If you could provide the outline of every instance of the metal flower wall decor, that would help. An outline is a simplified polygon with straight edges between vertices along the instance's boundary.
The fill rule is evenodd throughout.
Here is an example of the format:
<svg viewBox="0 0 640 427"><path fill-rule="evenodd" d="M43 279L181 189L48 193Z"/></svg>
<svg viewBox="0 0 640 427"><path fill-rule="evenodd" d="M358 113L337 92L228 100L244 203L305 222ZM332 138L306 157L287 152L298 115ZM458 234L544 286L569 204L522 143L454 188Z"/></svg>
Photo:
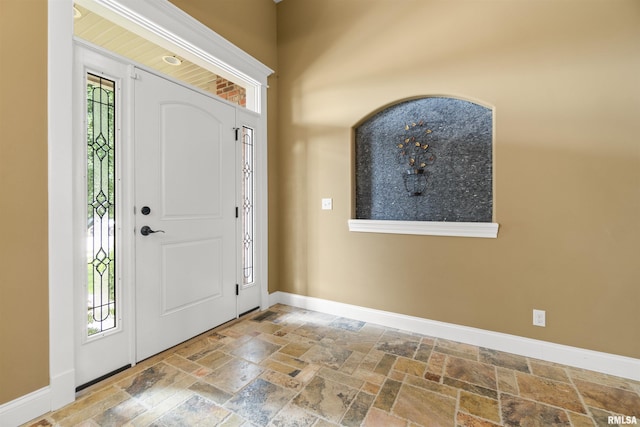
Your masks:
<svg viewBox="0 0 640 427"><path fill-rule="evenodd" d="M403 136L401 141L396 143L398 150L398 159L401 164L409 166L403 174L403 180L406 191L411 196L420 196L426 190L428 174L426 167L434 163L435 157L428 142L433 131L428 127L423 119L418 122L413 122L409 124L405 124Z"/></svg>

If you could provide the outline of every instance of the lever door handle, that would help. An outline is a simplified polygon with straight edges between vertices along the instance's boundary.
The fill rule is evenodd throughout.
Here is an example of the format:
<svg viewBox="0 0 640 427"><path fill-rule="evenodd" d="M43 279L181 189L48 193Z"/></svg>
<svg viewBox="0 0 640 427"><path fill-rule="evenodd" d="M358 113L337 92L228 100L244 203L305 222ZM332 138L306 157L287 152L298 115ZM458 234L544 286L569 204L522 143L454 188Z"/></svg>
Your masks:
<svg viewBox="0 0 640 427"><path fill-rule="evenodd" d="M157 233L165 233L165 231L163 230L153 230L148 226L144 225L146 226L141 227L140 231L143 236L146 236L150 234Z"/></svg>

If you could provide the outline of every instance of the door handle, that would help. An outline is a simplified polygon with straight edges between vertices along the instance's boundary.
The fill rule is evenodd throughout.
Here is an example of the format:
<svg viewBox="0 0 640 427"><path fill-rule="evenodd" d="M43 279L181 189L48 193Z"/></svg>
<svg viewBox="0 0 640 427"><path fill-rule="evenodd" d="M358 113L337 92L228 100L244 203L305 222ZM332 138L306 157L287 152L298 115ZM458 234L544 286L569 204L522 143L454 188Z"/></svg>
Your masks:
<svg viewBox="0 0 640 427"><path fill-rule="evenodd" d="M144 236L155 233L165 233L165 231L163 230L153 230L148 226L144 225L140 230L141 234Z"/></svg>

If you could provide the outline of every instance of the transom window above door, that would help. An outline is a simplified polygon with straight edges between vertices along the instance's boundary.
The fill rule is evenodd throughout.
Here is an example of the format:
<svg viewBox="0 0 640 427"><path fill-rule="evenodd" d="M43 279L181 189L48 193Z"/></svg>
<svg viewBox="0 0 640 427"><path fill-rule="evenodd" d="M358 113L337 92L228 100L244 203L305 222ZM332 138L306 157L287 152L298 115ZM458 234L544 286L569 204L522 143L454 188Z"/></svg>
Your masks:
<svg viewBox="0 0 640 427"><path fill-rule="evenodd" d="M77 37L146 66L178 80L220 97L232 103L247 108L247 96L251 97L251 93L241 84L224 77L150 41L127 29L122 27L85 7L74 4L74 33Z"/></svg>

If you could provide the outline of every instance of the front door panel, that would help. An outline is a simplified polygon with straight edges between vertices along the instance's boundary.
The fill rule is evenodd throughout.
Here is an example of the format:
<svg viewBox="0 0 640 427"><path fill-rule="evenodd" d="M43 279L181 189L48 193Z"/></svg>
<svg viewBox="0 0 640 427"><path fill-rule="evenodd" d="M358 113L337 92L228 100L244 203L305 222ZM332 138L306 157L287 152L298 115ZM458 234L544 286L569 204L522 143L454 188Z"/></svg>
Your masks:
<svg viewBox="0 0 640 427"><path fill-rule="evenodd" d="M234 108L208 96L142 70L136 70L135 91L135 114L136 274L136 360L144 359L231 319L236 316L236 296L235 175Z"/></svg>

